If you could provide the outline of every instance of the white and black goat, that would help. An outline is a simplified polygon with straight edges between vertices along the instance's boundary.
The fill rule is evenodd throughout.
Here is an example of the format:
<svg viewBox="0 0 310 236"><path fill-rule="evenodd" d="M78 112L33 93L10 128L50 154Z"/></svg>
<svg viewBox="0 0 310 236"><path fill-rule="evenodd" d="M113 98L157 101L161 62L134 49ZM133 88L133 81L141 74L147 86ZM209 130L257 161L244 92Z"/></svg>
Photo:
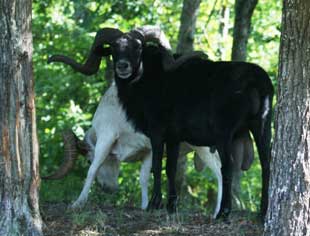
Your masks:
<svg viewBox="0 0 310 236"><path fill-rule="evenodd" d="M120 162L130 162L141 161L140 178L140 182L142 198L141 208L146 209L148 202L148 184L151 167L151 147L149 139L140 132L136 132L133 127L127 119L124 111L118 100L116 87L113 83L103 96L98 106L92 121L92 127L87 131L83 142L79 141L72 132L65 132L64 136L65 152L65 160L60 168L51 176L44 177L44 179L59 179L64 177L71 169L78 152L82 154L87 154L92 164L91 163L83 189L78 199L73 203L72 208L81 208L87 200L90 187L96 175L99 183L105 191L112 192L117 190ZM215 217L219 211L222 194L222 185L221 164L217 153L211 154L209 147L195 147L189 148L187 144L182 145L181 155L185 155L193 149L199 154L195 158L195 167L201 171L206 167L209 167L217 179L218 190L216 207L213 216Z"/></svg>
<svg viewBox="0 0 310 236"><path fill-rule="evenodd" d="M98 31L89 56L85 64L79 64L74 60L65 56L53 56L50 61L61 61L72 66L76 70L85 74L92 74L97 72L99 68L101 57L112 54L114 64L115 78L119 98L128 118L132 122L136 129L141 131L150 138L152 149L152 166L154 178L153 195L148 205L149 209L159 208L161 204L161 175L163 150L166 143L167 155L166 173L168 177L169 191L167 208L169 212L175 212L177 196L175 186L176 165L179 151L179 144L183 141L199 146L211 146L216 148L220 155L222 164L223 186L223 200L221 204L220 215L227 215L231 209L231 173L233 144L235 140L242 136L248 137L249 130L253 134L258 150L262 167L262 194L261 209L263 216L267 208L268 192L271 125L271 106L273 94L273 88L267 73L257 65L239 62L214 62L200 58L183 59L175 61L168 50L163 45L151 46L146 44L151 34L153 39L162 34L155 30L153 34L141 29L125 33L117 29L105 28Z"/></svg>

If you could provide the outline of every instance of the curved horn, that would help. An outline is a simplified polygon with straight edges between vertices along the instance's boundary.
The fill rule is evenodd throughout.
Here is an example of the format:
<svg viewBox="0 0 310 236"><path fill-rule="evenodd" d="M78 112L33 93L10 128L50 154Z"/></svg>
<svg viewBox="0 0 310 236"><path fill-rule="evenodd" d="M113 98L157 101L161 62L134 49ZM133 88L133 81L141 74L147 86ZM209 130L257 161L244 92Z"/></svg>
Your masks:
<svg viewBox="0 0 310 236"><path fill-rule="evenodd" d="M180 66L182 65L189 60L197 58L206 60L208 57L204 52L200 51L195 51L179 56L174 56L170 51L163 49L161 50L163 67L165 71L172 71L176 69Z"/></svg>
<svg viewBox="0 0 310 236"><path fill-rule="evenodd" d="M54 55L48 59L48 63L55 62L62 62L71 66L75 70L86 75L91 75L96 73L99 69L100 64L102 56L107 56L111 54L110 48L105 48L103 44L110 44L123 34L123 32L117 29L111 28L103 28L98 31L96 35L88 57L85 63L83 64L77 62L73 59L69 57L62 55Z"/></svg>
<svg viewBox="0 0 310 236"><path fill-rule="evenodd" d="M171 46L169 41L165 34L160 28L159 26L154 26L149 25L145 26L139 27L131 31L131 33L138 33L142 35L144 39L145 42L150 41L158 43L163 47L168 50L171 50Z"/></svg>
<svg viewBox="0 0 310 236"><path fill-rule="evenodd" d="M208 55L201 51L194 51L183 55L174 56L174 60L175 59L173 63L171 61L170 63L168 62L164 68L166 71L170 71L174 70L186 62L191 59L197 58L202 59L208 59ZM172 59L167 59L170 60Z"/></svg>
<svg viewBox="0 0 310 236"><path fill-rule="evenodd" d="M87 156L90 150L90 149L89 145L84 141L86 140L81 140L77 139L76 145L77 144L78 153L84 156Z"/></svg>
<svg viewBox="0 0 310 236"><path fill-rule="evenodd" d="M83 144L83 146L81 146L82 141L79 140L76 136L71 130L68 130L63 132L64 150L64 158L63 162L59 168L54 174L44 177L42 177L42 179L53 180L60 179L66 176L72 168L76 159L78 154L81 153L79 154L85 155L86 152L87 154L86 148L86 144Z"/></svg>
<svg viewBox="0 0 310 236"><path fill-rule="evenodd" d="M160 28L159 26L151 26L147 25L147 26L140 27L133 30L130 32L135 34L137 33L143 36L145 42L150 41L158 43L163 47L162 51L163 61L163 66L165 71L170 71L174 70L183 64L189 59L196 58L200 58L207 59L208 57L206 54L201 51L196 51L189 53L185 55L182 55L176 59L172 54L171 51L171 46L168 39L165 34Z"/></svg>
<svg viewBox="0 0 310 236"><path fill-rule="evenodd" d="M174 70L170 68L174 68L175 60L171 52L171 46L169 41L165 34L160 28L159 26L154 26L146 25L148 26L139 27L135 29L130 32L132 34L138 34L142 35L144 43L145 42L149 41L153 42L158 43L162 48L163 66L165 71L167 71Z"/></svg>

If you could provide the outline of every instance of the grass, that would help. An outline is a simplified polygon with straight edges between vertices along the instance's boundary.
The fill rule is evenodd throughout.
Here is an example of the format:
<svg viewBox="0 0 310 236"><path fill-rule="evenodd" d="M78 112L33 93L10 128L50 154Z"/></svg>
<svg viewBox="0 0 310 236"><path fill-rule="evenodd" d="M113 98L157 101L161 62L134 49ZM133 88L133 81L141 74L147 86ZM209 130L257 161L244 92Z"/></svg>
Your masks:
<svg viewBox="0 0 310 236"><path fill-rule="evenodd" d="M165 210L147 212L140 210L140 191L138 178L139 172L139 165L128 164L122 165L119 180L120 188L118 192L113 194L105 194L97 183L92 186L86 206L79 211L67 210L69 205L77 198L83 186L83 182L86 175L86 170L83 172L77 171L59 181L42 181L40 194L41 210L46 227L44 233L48 236L68 235L85 236L101 235L114 236L124 235L124 236L177 235L191 235L196 236L200 235L225 236L262 236L262 226L257 219L256 212L260 197L260 170L257 159L250 170L246 172L242 180L242 197L248 211L238 212L232 212L229 223L218 220L214 221L210 217L214 207L216 196L216 186L214 178L209 170L199 173L195 171L190 160L188 165L187 182L188 192L178 204L178 214L169 217ZM163 186L167 184L163 173ZM163 195L165 199L165 190Z"/></svg>
<svg viewBox="0 0 310 236"><path fill-rule="evenodd" d="M262 235L262 226L257 219L257 214L249 212L233 212L229 218L229 222L220 220L214 220L202 210L195 210L179 209L178 214L172 215L168 215L165 209L152 212L146 212L134 207L123 207L112 205L104 205L92 203L88 203L83 209L77 211L73 210L66 210L68 205L64 203L47 203L40 206L44 221L46 225L44 234L47 236L66 235L87 236L98 235L117 236L121 235L128 236L140 236L163 235L179 236L191 235L196 236L200 235L233 236L258 236Z"/></svg>

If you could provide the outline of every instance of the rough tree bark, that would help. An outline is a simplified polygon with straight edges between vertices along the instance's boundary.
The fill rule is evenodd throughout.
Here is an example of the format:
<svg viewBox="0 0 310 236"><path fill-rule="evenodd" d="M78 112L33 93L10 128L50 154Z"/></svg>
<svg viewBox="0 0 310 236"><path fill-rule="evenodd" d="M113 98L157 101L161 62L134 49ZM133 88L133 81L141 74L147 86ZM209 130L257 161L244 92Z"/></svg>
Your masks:
<svg viewBox="0 0 310 236"><path fill-rule="evenodd" d="M0 83L0 197L0 236L30 235L35 236L42 235L42 225L38 203L39 170L38 165L38 145L36 133L36 127L33 78L32 69L32 47L31 18L32 4L31 0L0 0Z"/></svg>
<svg viewBox="0 0 310 236"><path fill-rule="evenodd" d="M181 54L186 53L193 51L194 36L195 32L196 21L198 13L201 0L183 0L183 6L181 15L179 32L178 39L178 43L177 47L176 52ZM182 196L186 191L186 184L185 177L187 164L186 166L186 157L183 155L179 155L177 170L176 177L176 186L178 193ZM185 152L187 151L182 151Z"/></svg>
<svg viewBox="0 0 310 236"><path fill-rule="evenodd" d="M235 14L233 34L232 61L246 61L247 55L247 47L248 39L250 35L251 27L251 18L253 14L255 8L259 0L235 0ZM242 175L241 168L240 169L242 160L234 157L235 166L234 164L233 171L232 193L233 199L232 203L234 208L244 208L240 197L241 191L240 183Z"/></svg>
<svg viewBox="0 0 310 236"><path fill-rule="evenodd" d="M269 193L269 204L265 226L265 236L310 236L310 39L310 0L283 0L282 30L280 50L279 78L278 83L278 102L276 110L275 125L275 137L272 151L271 174Z"/></svg>

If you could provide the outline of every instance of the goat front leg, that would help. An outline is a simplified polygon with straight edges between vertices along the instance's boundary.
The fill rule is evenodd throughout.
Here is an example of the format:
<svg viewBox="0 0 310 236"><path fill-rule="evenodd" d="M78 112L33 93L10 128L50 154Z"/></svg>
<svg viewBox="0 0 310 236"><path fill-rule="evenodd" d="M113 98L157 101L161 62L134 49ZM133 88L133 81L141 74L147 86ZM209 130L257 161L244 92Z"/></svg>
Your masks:
<svg viewBox="0 0 310 236"><path fill-rule="evenodd" d="M140 180L141 192L142 198L141 207L144 211L147 208L148 204L148 183L150 175L152 163L152 156L151 151L149 151L143 160L140 171Z"/></svg>
<svg viewBox="0 0 310 236"><path fill-rule="evenodd" d="M164 143L160 140L156 138L154 139L151 138L152 152L152 170L154 179L153 192L151 199L148 205L147 210L158 209L162 208L162 204L161 183L161 177L162 163L163 151Z"/></svg>
<svg viewBox="0 0 310 236"><path fill-rule="evenodd" d="M110 152L112 145L115 143L116 139L116 135L112 134L105 134L101 137L103 138L98 139L96 145L94 154L94 158L88 171L87 176L87 177L84 184L83 189L78 198L72 205L71 208L73 209L80 208L84 205L87 200L89 191L96 175L99 168L106 158L107 156Z"/></svg>
<svg viewBox="0 0 310 236"><path fill-rule="evenodd" d="M179 152L179 143L170 143L168 142L166 146L167 148L167 157L166 168L166 172L168 179L168 195L167 212L171 214L176 212L177 204L177 195L175 183L175 179L177 168L177 164Z"/></svg>

